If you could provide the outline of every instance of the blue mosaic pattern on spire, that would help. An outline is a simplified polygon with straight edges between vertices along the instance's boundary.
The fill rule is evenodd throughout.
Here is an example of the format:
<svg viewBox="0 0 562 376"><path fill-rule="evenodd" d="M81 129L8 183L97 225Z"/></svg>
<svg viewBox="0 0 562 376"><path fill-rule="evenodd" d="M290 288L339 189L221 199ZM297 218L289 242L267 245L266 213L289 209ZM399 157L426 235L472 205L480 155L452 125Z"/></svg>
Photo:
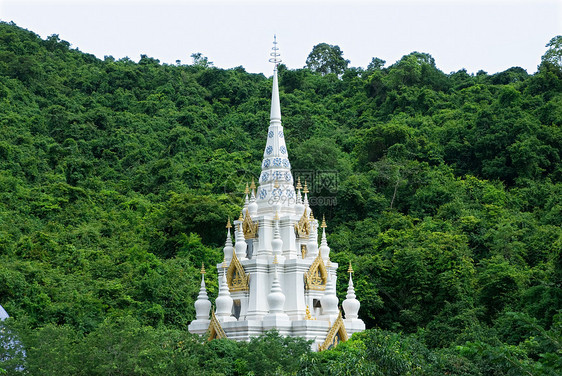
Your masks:
<svg viewBox="0 0 562 376"><path fill-rule="evenodd" d="M279 131L278 134L279 138L284 138L284 134L283 131Z"/></svg>
<svg viewBox="0 0 562 376"><path fill-rule="evenodd" d="M286 147L284 146L282 146L281 145L280 150L282 154L286 154L287 152Z"/></svg>
<svg viewBox="0 0 562 376"><path fill-rule="evenodd" d="M264 168L268 168L270 165L270 161L269 159L265 159L263 165Z"/></svg>
<svg viewBox="0 0 562 376"><path fill-rule="evenodd" d="M273 131L269 131L268 133L268 137L271 138L273 138L274 134L274 132Z"/></svg>
<svg viewBox="0 0 562 376"><path fill-rule="evenodd" d="M273 151L273 148L271 145L266 148L266 152L269 156Z"/></svg>
<svg viewBox="0 0 562 376"><path fill-rule="evenodd" d="M263 188L262 187L259 194L259 198L262 199L264 199L267 195L267 190Z"/></svg>

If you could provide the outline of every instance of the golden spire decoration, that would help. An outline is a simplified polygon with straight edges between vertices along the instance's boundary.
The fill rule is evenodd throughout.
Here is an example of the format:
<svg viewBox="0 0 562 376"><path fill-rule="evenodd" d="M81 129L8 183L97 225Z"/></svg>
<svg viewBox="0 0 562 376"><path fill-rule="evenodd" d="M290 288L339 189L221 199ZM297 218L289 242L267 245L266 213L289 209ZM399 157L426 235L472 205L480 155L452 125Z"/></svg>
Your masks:
<svg viewBox="0 0 562 376"><path fill-rule="evenodd" d="M244 219L242 212L241 210L240 215L241 216L237 219L240 221L243 221Z"/></svg>
<svg viewBox="0 0 562 376"><path fill-rule="evenodd" d="M227 266L226 258L226 256L223 260L222 267L224 269L226 269L228 265Z"/></svg>
<svg viewBox="0 0 562 376"><path fill-rule="evenodd" d="M274 217L274 220L279 220L280 219L279 214L279 213L277 210L276 213Z"/></svg>
<svg viewBox="0 0 562 376"><path fill-rule="evenodd" d="M273 264L279 264L278 259L276 254L274 257Z"/></svg>
<svg viewBox="0 0 562 376"><path fill-rule="evenodd" d="M311 209L310 214L310 220L313 221L314 219L314 217Z"/></svg>
<svg viewBox="0 0 562 376"><path fill-rule="evenodd" d="M302 188L300 176L299 175L297 182L296 188L297 190L301 190Z"/></svg>
<svg viewBox="0 0 562 376"><path fill-rule="evenodd" d="M348 274L354 273L352 266L351 261L349 261L349 267L347 272L350 273Z"/></svg>
<svg viewBox="0 0 562 376"><path fill-rule="evenodd" d="M231 221L230 222L230 217L229 215L228 220L226 226L227 230L228 229L232 228Z"/></svg>
<svg viewBox="0 0 562 376"><path fill-rule="evenodd" d="M202 263L202 268L201 266L200 274L204 274L202 275L206 274L205 268L204 267L204 263Z"/></svg>
<svg viewBox="0 0 562 376"><path fill-rule="evenodd" d="M325 219L325 217L323 214L322 225L321 223L321 228L325 228L327 227Z"/></svg>
<svg viewBox="0 0 562 376"><path fill-rule="evenodd" d="M246 181L246 185L244 193L247 194L249 194L250 193L248 184Z"/></svg>
<svg viewBox="0 0 562 376"><path fill-rule="evenodd" d="M274 188L279 188L280 186L278 180L276 179L274 183Z"/></svg>
<svg viewBox="0 0 562 376"><path fill-rule="evenodd" d="M254 183L254 179L252 176L252 181L250 187L251 190L255 190L256 188L255 181Z"/></svg>
<svg viewBox="0 0 562 376"><path fill-rule="evenodd" d="M305 179L304 190L303 188L303 193L308 194L309 192L307 185L307 181Z"/></svg>

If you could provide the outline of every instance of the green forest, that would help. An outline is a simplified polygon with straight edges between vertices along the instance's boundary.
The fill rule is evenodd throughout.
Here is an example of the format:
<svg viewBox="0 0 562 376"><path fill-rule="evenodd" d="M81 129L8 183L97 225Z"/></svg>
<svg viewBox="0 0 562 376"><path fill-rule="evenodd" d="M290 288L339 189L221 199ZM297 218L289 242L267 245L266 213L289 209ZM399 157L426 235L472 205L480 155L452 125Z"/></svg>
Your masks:
<svg viewBox="0 0 562 376"><path fill-rule="evenodd" d="M246 72L244 68L218 69L203 55L194 53L192 64L165 64L143 54L138 62L106 56L103 60L74 48L55 34L45 39L12 23L0 23L0 303L11 316L1 324L0 375L561 375L562 366L562 36L547 41L538 71L532 75L517 66L498 73L441 72L429 53L413 52L390 64L375 56L367 67L350 67L339 46L319 43L299 70L279 65L281 107L289 154L295 175L310 169L335 173L337 187L311 183L311 197L331 197L337 203L312 205L316 219L325 215L332 260L340 264L339 303L345 299L347 266L353 263L355 288L368 329L331 350L313 354L304 339L284 338L273 332L243 344L224 339L209 342L187 332L199 288L201 263L207 265L207 285L212 301L218 292L215 264L222 261L226 219L239 217L246 182L259 175L269 118L272 77Z"/></svg>

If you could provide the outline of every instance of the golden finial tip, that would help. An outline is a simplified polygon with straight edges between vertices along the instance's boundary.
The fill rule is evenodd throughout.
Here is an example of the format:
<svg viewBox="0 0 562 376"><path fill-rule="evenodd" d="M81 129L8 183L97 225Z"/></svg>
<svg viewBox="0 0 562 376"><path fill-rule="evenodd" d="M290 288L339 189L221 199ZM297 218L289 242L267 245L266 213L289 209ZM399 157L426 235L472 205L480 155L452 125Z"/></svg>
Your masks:
<svg viewBox="0 0 562 376"><path fill-rule="evenodd" d="M279 263L278 260L277 255L274 256L273 264L278 264Z"/></svg>
<svg viewBox="0 0 562 376"><path fill-rule="evenodd" d="M241 210L240 215L238 219L239 221L243 221L244 217L243 219L243 214Z"/></svg>
<svg viewBox="0 0 562 376"><path fill-rule="evenodd" d="M256 190L256 186L255 183L254 179L252 176L252 181L250 187L250 189L254 190L255 188Z"/></svg>
<svg viewBox="0 0 562 376"><path fill-rule="evenodd" d="M312 212L312 209L310 212L310 220L314 220L314 216Z"/></svg>
<svg viewBox="0 0 562 376"><path fill-rule="evenodd" d="M227 267L227 265L226 256L223 260L222 266L225 270Z"/></svg>
<svg viewBox="0 0 562 376"><path fill-rule="evenodd" d="M347 272L350 273L354 273L352 266L351 261L349 261L349 267Z"/></svg>
<svg viewBox="0 0 562 376"><path fill-rule="evenodd" d="M302 188L300 176L299 175L297 182L296 188L297 190L301 190Z"/></svg>
<svg viewBox="0 0 562 376"><path fill-rule="evenodd" d="M274 217L274 220L279 220L280 219L279 214L279 213L277 210L276 213Z"/></svg>
<svg viewBox="0 0 562 376"><path fill-rule="evenodd" d="M325 219L325 217L323 214L322 225L321 223L321 228L325 228L327 227Z"/></svg>
<svg viewBox="0 0 562 376"><path fill-rule="evenodd" d="M307 181L305 180L303 192L306 194L310 192L309 191L307 185Z"/></svg>
<svg viewBox="0 0 562 376"><path fill-rule="evenodd" d="M228 229L232 228L231 222L230 220L230 216L229 216L227 221L226 228Z"/></svg>
<svg viewBox="0 0 562 376"><path fill-rule="evenodd" d="M205 268L204 267L204 263L202 263L202 268L201 266L200 274L206 274Z"/></svg>
<svg viewBox="0 0 562 376"><path fill-rule="evenodd" d="M245 194L249 194L250 193L248 184L246 181L246 186L244 192Z"/></svg>

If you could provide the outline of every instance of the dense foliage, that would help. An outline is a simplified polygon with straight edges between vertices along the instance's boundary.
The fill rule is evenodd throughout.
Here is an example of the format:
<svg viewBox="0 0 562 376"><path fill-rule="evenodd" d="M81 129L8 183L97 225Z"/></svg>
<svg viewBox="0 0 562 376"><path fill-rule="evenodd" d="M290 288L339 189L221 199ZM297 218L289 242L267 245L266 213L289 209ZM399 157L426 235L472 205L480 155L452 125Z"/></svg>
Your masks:
<svg viewBox="0 0 562 376"><path fill-rule="evenodd" d="M55 35L45 40L10 23L0 26L0 302L10 314L0 352L0 374L69 375L247 374L352 375L554 375L562 373L562 75L560 38L553 38L537 73L530 75L518 66L496 74L441 73L430 54L414 52L385 68L385 62L375 57L366 69L347 67L322 70L311 63L310 68L293 70L280 66L281 102L289 152L296 176L313 176L311 197L322 197L313 208L316 216L326 215L332 259L340 264L342 277L350 260L354 265L356 290L362 304L360 314L371 329L330 351L312 354L304 341L279 338L274 332L244 345L223 340L206 343L186 332L192 318L201 262L211 266L220 261L226 218L238 216L244 182L258 176L268 117L271 80L260 74L248 74L242 67L226 70L214 68L207 58L195 53L193 65L167 65L144 55L137 64L129 59L98 58L74 49ZM211 295L217 295L212 266L207 284ZM329 68L329 53L315 58ZM345 296L345 283L339 283L340 302ZM323 185L326 176L336 179Z"/></svg>

